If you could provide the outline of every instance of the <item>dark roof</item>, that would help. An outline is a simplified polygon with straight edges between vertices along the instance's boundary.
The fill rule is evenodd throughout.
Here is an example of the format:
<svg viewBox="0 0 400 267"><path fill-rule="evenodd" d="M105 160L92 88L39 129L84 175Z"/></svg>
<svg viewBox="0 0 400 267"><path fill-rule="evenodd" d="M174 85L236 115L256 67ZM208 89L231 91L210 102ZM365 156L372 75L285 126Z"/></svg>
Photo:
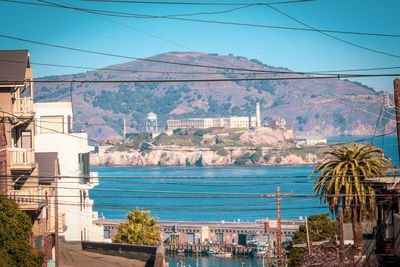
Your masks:
<svg viewBox="0 0 400 267"><path fill-rule="evenodd" d="M26 67L30 68L29 55L28 50L0 50L0 84L8 84L8 82L19 81L25 81Z"/></svg>
<svg viewBox="0 0 400 267"><path fill-rule="evenodd" d="M36 152L35 155L35 159L39 166L39 183L42 184L49 184L55 180L54 176L58 176L59 175L58 154L57 152Z"/></svg>

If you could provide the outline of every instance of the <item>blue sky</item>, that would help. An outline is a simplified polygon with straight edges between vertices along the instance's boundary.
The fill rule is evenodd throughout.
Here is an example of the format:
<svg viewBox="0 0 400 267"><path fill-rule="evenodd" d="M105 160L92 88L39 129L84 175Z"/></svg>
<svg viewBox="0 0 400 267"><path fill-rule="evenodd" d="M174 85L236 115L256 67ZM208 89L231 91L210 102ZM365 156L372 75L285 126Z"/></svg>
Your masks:
<svg viewBox="0 0 400 267"><path fill-rule="evenodd" d="M311 71L387 67L400 67L400 59L363 50L343 43L316 32L285 30L214 24L163 19L105 17L75 10L13 3L0 0L0 7L3 12L0 18L0 34L78 48L138 57L146 57L170 51L196 51L226 55L232 54L249 58L257 58L267 65L285 67L295 71ZM400 34L398 15L400 1L392 0L383 1L361 0L346 1L342 0L317 0L308 2L274 5L278 9L301 21L318 29L393 34ZM32 62L82 66L103 67L128 61L124 59L87 54L0 38L0 49L30 49ZM61 4L65 3L72 6L153 15L164 15L188 13L221 11L230 9L236 6L163 5L91 2L76 0L65 1L49 0L51 2ZM192 16L187 18L294 27L305 27L266 6L252 6L228 13L221 14ZM400 56L400 38L336 34L332 35L357 44ZM83 70L34 65L34 77L81 72ZM378 90L393 91L393 76L383 78L363 78L358 80ZM226 0L218 0L219 3L259 3L264 1ZM364 72L362 73L400 73L400 69ZM176 0L176 2L217 2L209 0ZM15 0L36 3L44 3L36 0ZM280 0L271 0L266 3L277 2Z"/></svg>

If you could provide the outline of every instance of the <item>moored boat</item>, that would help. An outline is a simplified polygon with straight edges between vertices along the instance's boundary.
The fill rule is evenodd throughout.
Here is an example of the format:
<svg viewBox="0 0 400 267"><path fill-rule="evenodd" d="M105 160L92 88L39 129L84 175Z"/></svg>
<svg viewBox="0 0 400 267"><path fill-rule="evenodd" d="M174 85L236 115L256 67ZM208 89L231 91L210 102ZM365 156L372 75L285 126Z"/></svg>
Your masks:
<svg viewBox="0 0 400 267"><path fill-rule="evenodd" d="M232 253L230 252L220 252L215 255L217 257L231 257L232 255Z"/></svg>

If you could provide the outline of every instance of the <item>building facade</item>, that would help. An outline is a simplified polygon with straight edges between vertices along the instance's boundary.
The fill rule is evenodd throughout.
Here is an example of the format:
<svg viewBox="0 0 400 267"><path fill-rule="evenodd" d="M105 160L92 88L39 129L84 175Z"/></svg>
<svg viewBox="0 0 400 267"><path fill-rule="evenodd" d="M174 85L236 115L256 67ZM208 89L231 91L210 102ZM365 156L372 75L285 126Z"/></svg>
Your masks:
<svg viewBox="0 0 400 267"><path fill-rule="evenodd" d="M62 235L68 241L88 240L91 241L103 241L103 227L93 224L93 221L98 219L98 214L92 210L93 204L93 200L89 198L89 190L94 188L98 183L98 177L96 172L90 172L90 159L87 133L83 132L73 132L73 117L72 106L70 102L57 102L53 103L35 103L35 117L36 133L35 140L37 152L57 152L60 169L60 179L58 183L59 207L59 214L65 214L66 231Z"/></svg>
<svg viewBox="0 0 400 267"><path fill-rule="evenodd" d="M43 251L46 256L46 260L52 260L55 256L54 246L55 236L55 220L51 215L54 210L54 196L52 186L55 181L54 175L48 179L41 179L40 174L41 164L36 160L35 149L35 132L33 95L33 73L30 63L28 50L1 50L0 55L0 176L0 189L1 193L18 204L20 210L24 211L30 218L32 223L32 230L31 245ZM63 226L61 221L61 227L62 231Z"/></svg>
<svg viewBox="0 0 400 267"><path fill-rule="evenodd" d="M164 243L185 244L215 244L238 245L248 246L252 243L267 245L271 250L275 249L277 242L277 220L269 220L263 219L252 222L211 222L179 221L159 221L161 237ZM294 219L292 220L282 220L281 225L281 229L282 245L284 246L290 242L293 236L294 232L299 230L299 226L304 223L304 219ZM100 219L96 223L104 227L104 234L105 240L111 241L118 232L118 224L127 222L124 220L115 220Z"/></svg>
<svg viewBox="0 0 400 267"><path fill-rule="evenodd" d="M214 128L212 127L219 128L242 128L257 127L261 127L261 123L260 106L257 102L256 109L256 116L235 116L216 118L190 118L179 120L166 120L167 126L167 130L181 129L192 128Z"/></svg>

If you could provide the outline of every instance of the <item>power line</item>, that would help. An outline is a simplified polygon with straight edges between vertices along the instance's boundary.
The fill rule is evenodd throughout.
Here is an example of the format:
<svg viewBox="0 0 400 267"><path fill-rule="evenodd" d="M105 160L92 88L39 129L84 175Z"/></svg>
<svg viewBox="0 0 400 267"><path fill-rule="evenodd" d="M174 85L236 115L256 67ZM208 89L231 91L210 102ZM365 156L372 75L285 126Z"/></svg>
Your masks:
<svg viewBox="0 0 400 267"><path fill-rule="evenodd" d="M233 72L229 73L217 72L198 72L162 71L137 70L133 70L110 68L107 67L103 68L99 68L83 66L69 65L56 64L44 63L30 62L30 64L37 65L58 67L69 68L87 69L101 71L107 70L134 73L147 73L170 74L183 74L187 75L189 74L193 75L195 74L218 75L251 75L274 74L293 74L316 75L333 75L337 78L337 75L344 75L340 73L326 73L327 71L306 72L286 71L265 70L249 69L242 69L249 72ZM26 63L21 61L8 60L0 59L0 61L6 62L17 63ZM400 69L400 67L387 67L386 69ZM378 68L375 70L380 70L383 68ZM231 68L225 68L229 70ZM372 69L366 69L368 71ZM73 77L73 75L68 75ZM65 75L63 76L69 76Z"/></svg>
<svg viewBox="0 0 400 267"><path fill-rule="evenodd" d="M78 136L68 133L61 132L53 129L41 126L34 122L33 121L33 125L42 129L50 130L50 131L61 134L74 137L75 138L91 141L98 143L104 143L104 141ZM129 145L121 144L117 144L110 142L107 141L106 144L112 145L116 145L135 149L135 147ZM329 147L333 145L341 145L354 142L355 141L350 141L352 142L341 142L326 144L325 146ZM2 115L7 114L12 116L18 119L23 121L25 121L23 119L19 118L13 114L5 111L0 108L0 111L4 114ZM383 136L393 134L395 131L387 133L384 133L378 136ZM258 151L260 149L256 148L247 148L245 149ZM359 142L363 140L368 140L371 138L366 138L362 139L356 140L356 142ZM168 151L172 149L163 148L161 150L166 151ZM309 149L309 147L305 147L303 148L293 148L296 149ZM178 150L172 150L174 151L185 151L184 149L180 149ZM160 150L157 147L154 147L153 150ZM322 146L314 146L317 147L324 147ZM282 147L277 150L282 150ZM190 152L195 151L193 150L189 150ZM28 118L26 121L30 121ZM273 147L272 149L269 150L273 150ZM212 149L209 150L212 151ZM216 150L218 149L213 149Z"/></svg>
<svg viewBox="0 0 400 267"><path fill-rule="evenodd" d="M165 1L121 1L115 0L117 1L111 0L82 0L80 1L89 2L99 2L114 3L135 4L149 4L170 5L200 5L205 6L203 5L210 6L224 6L235 5L233 6L240 5L246 5L250 4L255 5L263 5L266 3L253 3L245 2L241 3L223 2L175 2L169 1L171 2ZM288 1L270 2L269 4L273 5L280 4L296 3L305 2L311 2L315 0L294 0L292 1Z"/></svg>
<svg viewBox="0 0 400 267"><path fill-rule="evenodd" d="M352 42L343 39L332 35L317 29L293 17L270 5L269 4L265 4L265 5L279 13L302 25L303 25L326 36L344 43L361 49L380 54L392 57L399 58L400 58L400 56L399 55L395 55L390 53L369 48Z"/></svg>
<svg viewBox="0 0 400 267"><path fill-rule="evenodd" d="M0 0L0 1L17 3L24 4L40 5L50 7L54 7L72 9L80 11L88 12L93 14L117 17L145 19L167 19L198 22L218 24L222 24L240 26L265 28L289 30L304 31L314 31L330 33L334 33L354 35L359 35L381 37L390 37L399 38L400 35L396 34L374 33L363 32L347 31L332 30L318 29L291 27L267 25L233 22L207 20L199 19L177 18L181 16L208 15L226 13L249 7L273 5L275 3L239 3L233 5L240 5L241 7L223 11L211 12L203 12L187 14L183 14L161 15L157 16L153 15L132 13L124 12L119 12L107 10L91 9L68 6L45 1L39 1L48 4L33 3L20 1L4 0ZM300 2L309 2L306 0L301 1L296 1L280 2L283 3L287 3L291 2L295 3Z"/></svg>
<svg viewBox="0 0 400 267"><path fill-rule="evenodd" d="M198 72L194 71L190 72L176 71L161 71L139 70L131 69L133 70L105 67L94 67L73 65L57 64L34 62L31 61L30 64L33 65L45 66L67 68L86 69L90 70L103 71L112 71L134 73L147 73L168 74L191 75L199 75L203 74L208 75L252 75L275 74L293 74L316 75L332 75L337 77L337 75L343 75L343 72L368 71L383 70L387 70L400 69L400 66L387 67L365 68L352 69L330 70L304 71L286 71L264 70L248 69L248 72L234 72L230 73L218 72ZM21 61L10 60L0 59L0 61L4 62L19 63L26 63Z"/></svg>
<svg viewBox="0 0 400 267"><path fill-rule="evenodd" d="M325 79L356 78L379 77L395 77L400 76L400 73L388 73L384 74L346 74L334 76L320 76L316 77L310 76L302 77L304 76L296 77L281 77L259 78L222 78L200 79L157 79L135 80L131 79L123 80L65 80L44 80L46 79L32 81L26 80L12 80L0 81L2 83L17 84L22 82L39 83L99 83L166 83L189 82L216 82L239 81L255 81L278 80L310 80Z"/></svg>
<svg viewBox="0 0 400 267"><path fill-rule="evenodd" d="M196 180L217 179L277 179L310 178L315 178L320 175L312 175L314 176L306 175L252 175L247 176L231 175L227 175L225 176L96 176L100 179L133 179L160 180L162 184L164 181L162 180L175 179L182 179L187 180L192 179ZM397 174L389 175L390 174L382 175L363 175L323 175L326 177L361 177L370 179L377 178L387 178L400 179ZM71 178L79 179L86 178L93 178L89 176L69 176L61 175L63 176L45 175L30 175L31 178L43 178L41 179L54 178L66 179ZM15 178L15 175L0 175L0 178L3 177ZM220 182L226 183L226 181L222 181Z"/></svg>
<svg viewBox="0 0 400 267"><path fill-rule="evenodd" d="M237 70L253 72L264 73L275 73L274 71L260 70L242 68L238 68L217 66L196 64L183 63L175 62L145 58L140 58L109 53L102 52L83 49L70 47L42 42L35 41L7 35L1 34L0 33L0 37L14 40L36 44L46 46L69 50L73 51L86 53L119 58L138 60L152 62L167 64L186 66L192 67L209 68L229 70ZM399 74L377 74L368 76L360 74L356 75L336 74L336 78L345 78L368 77L374 77L395 76L399 76ZM296 74L313 74L318 75L318 73L292 72L283 72L281 73ZM306 79L315 78L313 77L301 77ZM280 78L269 78L272 79L282 79ZM331 77L325 77L328 78L333 78Z"/></svg>

